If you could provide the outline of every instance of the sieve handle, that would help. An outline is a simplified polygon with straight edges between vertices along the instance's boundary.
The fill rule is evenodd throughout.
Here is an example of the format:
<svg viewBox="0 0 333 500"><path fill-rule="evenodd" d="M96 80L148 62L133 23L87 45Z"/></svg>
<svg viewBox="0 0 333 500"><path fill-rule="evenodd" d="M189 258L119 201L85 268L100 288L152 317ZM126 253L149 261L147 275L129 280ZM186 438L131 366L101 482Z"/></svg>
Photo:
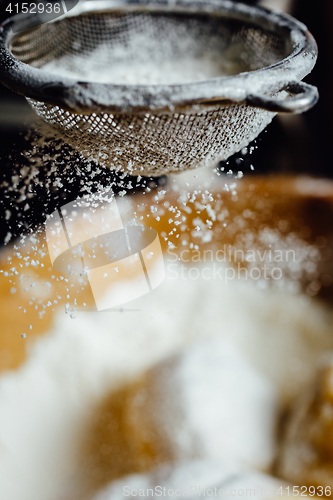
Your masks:
<svg viewBox="0 0 333 500"><path fill-rule="evenodd" d="M318 88L301 81L296 82L292 82L282 89L281 90L285 90L293 95L283 100L276 100L268 97L256 95L248 95L246 99L246 103L252 106L261 108L271 112L298 113L302 113L313 107L317 102L319 98Z"/></svg>

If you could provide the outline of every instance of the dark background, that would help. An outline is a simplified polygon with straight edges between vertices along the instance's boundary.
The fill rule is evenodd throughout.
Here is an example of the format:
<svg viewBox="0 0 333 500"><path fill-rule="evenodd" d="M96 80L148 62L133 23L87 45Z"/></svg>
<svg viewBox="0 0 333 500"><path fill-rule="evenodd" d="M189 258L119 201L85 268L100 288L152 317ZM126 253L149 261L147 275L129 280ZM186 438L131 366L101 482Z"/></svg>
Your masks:
<svg viewBox="0 0 333 500"><path fill-rule="evenodd" d="M333 138L333 124L331 118L333 114L333 0L293 0L292 14L306 24L316 39L319 47L319 57L316 67L306 81L318 87L320 92L320 101L316 107L303 115L278 117L255 142L256 148L253 153L240 159L238 155L230 159L228 168L236 171L241 168L248 175L287 173L302 173L329 178L333 177L331 142ZM32 121L34 116L24 98L11 92L0 84L0 241L1 246L9 231L13 237L22 233L22 225L27 230L44 221L45 211L49 213L59 205L76 198L78 194L80 180L65 184L61 189L55 189L51 194L43 184L43 171L40 176L42 186L33 185L28 210L24 210L25 202L19 202L19 193L7 189L12 182L12 176L19 172L20 166L24 164L23 151L30 147L25 137L28 123ZM168 179L142 179L137 189L143 189L148 185L153 188L156 183L165 183ZM115 174L105 170L99 177L103 185L107 185L115 180ZM5 11L8 1L0 0L0 22L9 16ZM250 165L254 165L255 171L250 170ZM45 176L48 168L45 164ZM257 3L249 0L248 3Z"/></svg>

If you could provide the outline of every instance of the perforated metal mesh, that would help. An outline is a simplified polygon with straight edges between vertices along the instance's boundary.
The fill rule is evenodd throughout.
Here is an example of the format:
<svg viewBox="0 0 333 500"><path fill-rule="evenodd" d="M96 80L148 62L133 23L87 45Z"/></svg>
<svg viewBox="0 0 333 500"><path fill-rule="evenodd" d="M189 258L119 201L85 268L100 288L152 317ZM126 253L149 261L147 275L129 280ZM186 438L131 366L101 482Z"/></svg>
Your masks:
<svg viewBox="0 0 333 500"><path fill-rule="evenodd" d="M161 60L185 57L198 58L217 54L229 74L262 68L282 60L291 50L287 37L235 20L204 15L191 16L146 13L118 14L105 12L69 18L25 32L13 43L12 52L16 58L40 69L51 61L57 61L57 71L71 71L77 79L84 79L86 66L93 63L96 73L108 66L112 80L112 66L120 56L115 47L129 47L128 52L123 52L124 63L131 64L136 56L131 49L131 43L138 34L143 34L148 42L142 47L140 62L155 61L157 66ZM63 136L65 140L85 155L95 158L102 165L140 175L158 175L204 165L211 165L227 158L245 146L259 134L273 118L274 113L243 105L222 106L209 110L203 110L194 106L183 113L159 112L119 114L75 114L52 105L28 99L31 105L42 118ZM95 60L98 47L99 58Z"/></svg>

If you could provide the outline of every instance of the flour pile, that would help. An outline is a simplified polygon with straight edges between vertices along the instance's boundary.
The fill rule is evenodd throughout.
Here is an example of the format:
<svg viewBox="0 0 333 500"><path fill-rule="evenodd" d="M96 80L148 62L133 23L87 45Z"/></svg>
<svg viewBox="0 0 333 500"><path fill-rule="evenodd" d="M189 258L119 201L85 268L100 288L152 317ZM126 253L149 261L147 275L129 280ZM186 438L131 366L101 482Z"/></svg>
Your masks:
<svg viewBox="0 0 333 500"><path fill-rule="evenodd" d="M208 496L232 496L235 500L239 500L246 494L251 493L252 498L260 498L264 500L275 498L278 491L287 486L281 480L255 472L241 471L232 467L226 463L206 460L190 462L176 466L164 466L149 474L128 476L116 482L103 492L98 495L94 500L121 500L125 495L132 500L136 495L149 496L156 499L162 495L166 498L173 498L177 496L183 496L187 494L196 499Z"/></svg>
<svg viewBox="0 0 333 500"><path fill-rule="evenodd" d="M36 343L27 362L18 371L2 375L0 383L0 495L7 500L53 500L60 498L83 499L91 486L91 468L82 468L81 455L83 443L91 431L91 421L96 418L101 400L142 374L150 367L195 341L213 336L228 342L272 384L279 396L282 405L290 400L313 374L316 363L324 349L333 349L332 330L333 320L330 313L314 302L310 308L307 299L285 293L260 291L248 283L231 282L225 285L219 281L192 280L167 280L157 290L133 303L128 311L103 313L80 312L74 322L60 311L56 318L56 323L50 332Z"/></svg>

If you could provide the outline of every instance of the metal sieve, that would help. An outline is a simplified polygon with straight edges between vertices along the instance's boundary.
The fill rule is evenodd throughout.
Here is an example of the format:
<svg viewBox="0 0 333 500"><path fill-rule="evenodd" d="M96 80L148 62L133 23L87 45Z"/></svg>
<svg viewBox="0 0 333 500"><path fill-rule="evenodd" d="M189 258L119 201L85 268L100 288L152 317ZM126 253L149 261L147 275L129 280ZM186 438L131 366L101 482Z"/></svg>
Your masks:
<svg viewBox="0 0 333 500"><path fill-rule="evenodd" d="M14 91L24 95L35 110L64 140L83 154L110 168L136 175L154 176L217 163L242 149L264 129L278 112L300 113L312 107L318 100L318 89L300 81L312 70L317 58L317 45L305 26L288 15L227 0L177 0L170 2L159 0L83 1L64 17L36 27L36 15L26 15L25 24L27 30L14 34L22 18L16 15L2 24L0 31L0 81ZM152 68L162 72L164 65L193 65L207 59L223 70L211 78L201 78L197 81L152 84L112 83L113 69L121 64L128 68ZM107 67L110 81L101 84L98 79ZM87 68L93 68L93 78L87 78ZM56 68L53 73L42 69L51 66Z"/></svg>

